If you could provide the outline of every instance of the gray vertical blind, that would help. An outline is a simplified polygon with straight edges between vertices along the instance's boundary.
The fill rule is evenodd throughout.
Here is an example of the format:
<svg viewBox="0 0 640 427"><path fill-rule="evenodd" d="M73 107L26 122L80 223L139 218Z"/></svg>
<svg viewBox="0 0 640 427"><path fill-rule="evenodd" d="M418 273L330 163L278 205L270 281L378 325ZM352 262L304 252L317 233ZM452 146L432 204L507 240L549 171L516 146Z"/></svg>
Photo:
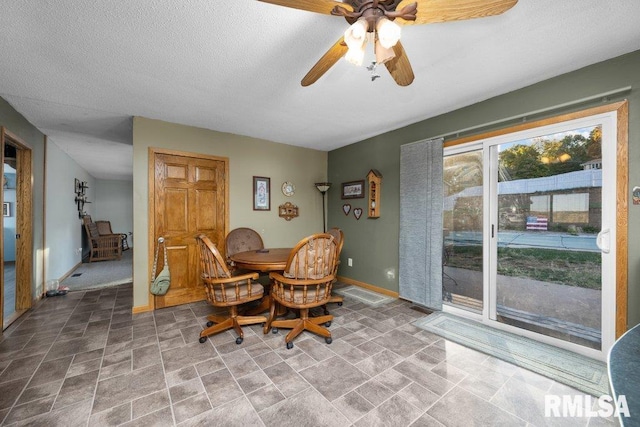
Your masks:
<svg viewBox="0 0 640 427"><path fill-rule="evenodd" d="M443 138L438 138L401 146L400 179L400 222L399 245L399 295L403 298L434 309L442 309L442 259L443 237Z"/></svg>

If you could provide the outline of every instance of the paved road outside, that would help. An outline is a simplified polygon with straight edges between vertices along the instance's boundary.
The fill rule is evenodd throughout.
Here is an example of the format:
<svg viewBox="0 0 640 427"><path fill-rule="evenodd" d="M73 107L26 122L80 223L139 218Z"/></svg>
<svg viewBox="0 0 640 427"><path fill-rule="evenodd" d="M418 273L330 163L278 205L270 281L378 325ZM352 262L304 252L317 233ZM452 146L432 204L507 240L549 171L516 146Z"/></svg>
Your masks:
<svg viewBox="0 0 640 427"><path fill-rule="evenodd" d="M498 245L501 247L530 247L571 250L578 250L592 252L598 252L599 250L596 244L596 235L588 234L578 235L556 232L534 231L500 231L498 234ZM445 238L445 243L462 244L481 244L482 240L482 233L471 231L455 231L448 234Z"/></svg>

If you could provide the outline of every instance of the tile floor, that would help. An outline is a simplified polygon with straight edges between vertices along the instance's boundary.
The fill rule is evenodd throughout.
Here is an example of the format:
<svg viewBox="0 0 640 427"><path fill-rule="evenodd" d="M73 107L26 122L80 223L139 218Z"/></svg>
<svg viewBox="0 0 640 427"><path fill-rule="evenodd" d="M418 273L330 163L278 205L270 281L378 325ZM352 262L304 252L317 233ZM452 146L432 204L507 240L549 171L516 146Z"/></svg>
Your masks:
<svg viewBox="0 0 640 427"><path fill-rule="evenodd" d="M347 299L342 307L330 306L335 318L332 325L333 343L328 345L321 339L306 333L298 338L293 349L285 349L284 332L263 335L259 326L245 327L245 341L237 346L232 332L215 335L202 345L197 337L212 309L204 302L132 316L132 286L123 285L102 290L75 292L47 299L4 332L0 342L0 425L75 426L131 425L140 426L376 426L525 426L562 425L577 426L615 425L614 419L588 418L544 418L544 394L583 394L554 381L445 340L411 325L412 320L425 315L400 300L375 308Z"/></svg>

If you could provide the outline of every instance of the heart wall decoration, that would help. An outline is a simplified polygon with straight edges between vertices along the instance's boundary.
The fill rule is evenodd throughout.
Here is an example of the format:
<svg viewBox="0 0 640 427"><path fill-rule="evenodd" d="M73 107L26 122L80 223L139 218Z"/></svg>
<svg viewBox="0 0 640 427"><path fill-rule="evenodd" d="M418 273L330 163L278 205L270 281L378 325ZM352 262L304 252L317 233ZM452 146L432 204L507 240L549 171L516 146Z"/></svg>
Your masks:
<svg viewBox="0 0 640 427"><path fill-rule="evenodd" d="M353 211L354 215L357 220L359 220L362 215L363 211L361 208L355 208Z"/></svg>
<svg viewBox="0 0 640 427"><path fill-rule="evenodd" d="M350 212L351 208L351 205L349 204L344 204L342 207L344 214L348 216Z"/></svg>

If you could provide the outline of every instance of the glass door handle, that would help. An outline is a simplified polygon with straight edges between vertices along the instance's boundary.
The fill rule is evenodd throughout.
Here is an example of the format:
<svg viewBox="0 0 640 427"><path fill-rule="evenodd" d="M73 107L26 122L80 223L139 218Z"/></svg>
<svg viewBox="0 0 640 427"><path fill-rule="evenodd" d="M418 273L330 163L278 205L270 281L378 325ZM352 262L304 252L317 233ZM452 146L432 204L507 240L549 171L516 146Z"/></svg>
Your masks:
<svg viewBox="0 0 640 427"><path fill-rule="evenodd" d="M610 229L604 229L599 232L596 239L596 244L599 249L604 253L609 253L610 251Z"/></svg>

